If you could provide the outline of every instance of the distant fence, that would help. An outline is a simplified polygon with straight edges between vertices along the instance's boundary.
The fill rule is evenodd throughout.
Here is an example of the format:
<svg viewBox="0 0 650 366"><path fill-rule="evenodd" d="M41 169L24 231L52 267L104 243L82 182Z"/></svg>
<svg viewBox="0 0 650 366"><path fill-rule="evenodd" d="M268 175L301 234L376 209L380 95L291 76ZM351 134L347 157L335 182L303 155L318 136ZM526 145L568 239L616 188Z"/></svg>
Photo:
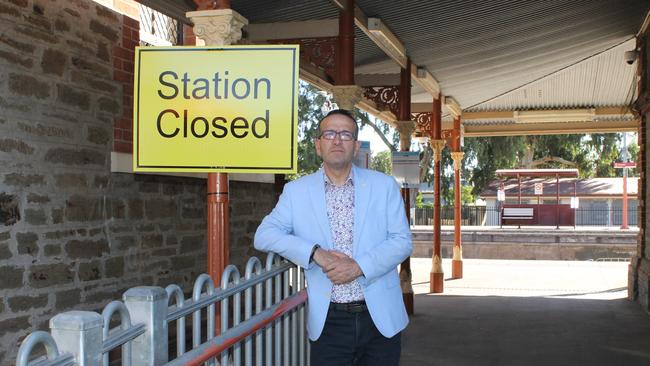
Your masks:
<svg viewBox="0 0 650 366"><path fill-rule="evenodd" d="M186 299L179 286L171 285L164 289L159 287L135 287L126 291L122 300L109 303L100 314L86 311L71 311L56 315L50 321L51 332L37 331L25 338L19 350L16 365L20 366L67 365L108 365L117 360L108 358L117 352L122 365L217 365L308 365L309 350L305 326L305 305L307 297L303 272L300 268L276 255L270 253L264 266L255 256L248 261L243 280L235 266L230 265L224 271L220 288L215 288L212 279L206 274L200 275L195 282L191 298ZM215 316L217 303L220 307L219 317ZM185 336L191 333L191 347ZM41 344L45 349L45 355L40 356ZM215 331L220 323L220 333Z"/></svg>
<svg viewBox="0 0 650 366"><path fill-rule="evenodd" d="M620 208L605 209L583 208L578 208L575 212L577 226L620 226L622 223L622 212ZM477 206L461 206L461 225L466 226L498 226L500 213L499 209L495 207ZM433 207L424 207L420 208L415 208L415 214L413 220L413 225L432 225L433 221ZM454 206L441 206L441 225L454 225ZM637 226L637 211L635 206L628 209L628 226Z"/></svg>

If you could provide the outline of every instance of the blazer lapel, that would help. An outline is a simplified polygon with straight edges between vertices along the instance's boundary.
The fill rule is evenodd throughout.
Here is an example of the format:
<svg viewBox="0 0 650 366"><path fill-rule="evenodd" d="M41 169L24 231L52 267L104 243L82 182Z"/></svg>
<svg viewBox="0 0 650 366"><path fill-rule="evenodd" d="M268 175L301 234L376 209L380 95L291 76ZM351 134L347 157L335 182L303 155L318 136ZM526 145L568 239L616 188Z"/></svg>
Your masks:
<svg viewBox="0 0 650 366"><path fill-rule="evenodd" d="M313 207L313 211L317 219L318 225L322 233L322 237L326 238L326 243L317 243L328 249L333 248L332 244L331 231L327 215L327 211L325 195L324 173L322 168L314 177L317 181L309 185L310 196L310 200Z"/></svg>
<svg viewBox="0 0 650 366"><path fill-rule="evenodd" d="M367 214L369 206L371 194L371 186L363 170L353 166L354 192L355 197L353 235L353 254L356 254L360 245L360 237Z"/></svg>

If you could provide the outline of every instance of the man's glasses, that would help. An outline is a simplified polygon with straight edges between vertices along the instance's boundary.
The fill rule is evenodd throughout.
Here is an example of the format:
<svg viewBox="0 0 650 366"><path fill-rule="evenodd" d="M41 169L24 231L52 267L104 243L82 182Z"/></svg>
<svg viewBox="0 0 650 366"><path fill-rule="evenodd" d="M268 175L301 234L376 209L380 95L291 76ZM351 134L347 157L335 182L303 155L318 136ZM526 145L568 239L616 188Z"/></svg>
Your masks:
<svg viewBox="0 0 650 366"><path fill-rule="evenodd" d="M353 132L343 130L343 131L326 130L321 133L320 138L327 140L334 140L336 137L338 135L342 141L351 141L355 139L355 136Z"/></svg>

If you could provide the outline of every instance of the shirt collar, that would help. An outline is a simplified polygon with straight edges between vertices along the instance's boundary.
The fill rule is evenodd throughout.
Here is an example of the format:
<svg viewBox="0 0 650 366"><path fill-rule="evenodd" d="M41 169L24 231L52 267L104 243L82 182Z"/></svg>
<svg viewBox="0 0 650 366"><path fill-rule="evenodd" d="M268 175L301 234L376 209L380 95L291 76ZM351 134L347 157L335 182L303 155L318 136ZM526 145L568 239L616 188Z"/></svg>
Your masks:
<svg viewBox="0 0 650 366"><path fill-rule="evenodd" d="M354 169L351 169L349 174L346 180L341 186L345 186L346 185L349 183L354 184L353 175L354 177ZM332 183L330 179L325 172L323 168L323 174L325 183L335 187L337 186L333 183Z"/></svg>

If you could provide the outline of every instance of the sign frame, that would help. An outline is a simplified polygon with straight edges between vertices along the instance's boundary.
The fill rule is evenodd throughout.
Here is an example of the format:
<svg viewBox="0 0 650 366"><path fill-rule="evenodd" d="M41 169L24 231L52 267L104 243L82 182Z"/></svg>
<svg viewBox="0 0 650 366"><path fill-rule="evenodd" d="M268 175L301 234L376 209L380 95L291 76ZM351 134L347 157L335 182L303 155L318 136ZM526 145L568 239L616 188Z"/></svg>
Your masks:
<svg viewBox="0 0 650 366"><path fill-rule="evenodd" d="M230 46L202 47L198 46L150 47L137 47L135 53L135 65L133 107L133 172L160 172L205 173L254 173L295 174L297 169L298 111L299 45L236 45ZM278 80L282 79L282 90L289 90L292 97L288 98L289 91L275 96L275 100L282 100L281 112L283 115L282 122L289 120L290 126L282 125L282 132L277 139L288 142L291 146L286 146L284 141L281 157L267 158L267 162L261 162L251 153L251 158L242 158L241 152L249 149L251 142L239 142L231 135L229 140L218 140L219 142L227 141L223 144L242 145L234 149L230 147L219 147L220 154L209 153L204 154L193 152L189 154L179 154L175 162L166 163L150 158L144 158L143 153L146 152L150 156L155 156L150 148L143 148L143 130L142 119L146 118L150 124L152 119L150 112L145 118L141 109L143 102L143 94L150 85L143 85L143 74L150 71L143 71L143 64L146 69L146 61L143 62L143 55L149 55L168 52L183 52L193 56L195 60L203 56L199 52L205 53L206 65L214 65L221 55L227 55L231 57L239 53L251 57L251 63L259 63L259 58L263 58L264 52L290 60L291 64L284 70L270 69L269 73L281 73L282 78L276 76ZM170 118L175 118L180 122L172 128L184 128L187 135L188 120L184 120L184 125L179 121L187 116L176 117L172 113ZM223 101L208 100L199 103L213 103L216 110L221 110L220 103ZM231 163L230 156L238 154L239 160L235 163ZM198 141L197 144L210 145L214 141ZM206 135L209 127L208 118L204 118ZM231 66L227 63L214 66L223 69ZM266 127L266 132L270 130L270 125L268 121L260 124ZM215 160L214 164L204 162L207 160L212 159L213 155ZM230 126L230 130L234 130L234 119ZM269 141L279 146L273 139L266 142L269 146ZM216 96L217 85L215 80L214 92ZM206 74L214 69L207 67ZM253 121L250 125L251 132L254 128ZM147 90L150 94L147 98L151 98L152 90ZM186 146L191 145L186 141L182 141ZM269 120L269 110L267 109L267 120ZM224 88L229 88L226 80ZM267 88L271 90L271 80ZM234 103L240 102L231 97ZM203 150L200 146L194 150ZM165 110L164 105L158 109ZM259 56L255 56L255 52L259 52ZM151 79L153 74L146 76ZM182 165L177 162L183 160ZM175 144L170 142L169 147ZM158 131L162 130L158 125ZM251 90L246 88L247 93ZM272 92L268 91L269 97ZM232 108L230 110L240 111ZM164 148L159 149L166 152ZM162 75L160 81L162 85ZM234 91L234 81L232 87ZM206 109L205 105L201 108ZM158 121L159 125L163 122Z"/></svg>

